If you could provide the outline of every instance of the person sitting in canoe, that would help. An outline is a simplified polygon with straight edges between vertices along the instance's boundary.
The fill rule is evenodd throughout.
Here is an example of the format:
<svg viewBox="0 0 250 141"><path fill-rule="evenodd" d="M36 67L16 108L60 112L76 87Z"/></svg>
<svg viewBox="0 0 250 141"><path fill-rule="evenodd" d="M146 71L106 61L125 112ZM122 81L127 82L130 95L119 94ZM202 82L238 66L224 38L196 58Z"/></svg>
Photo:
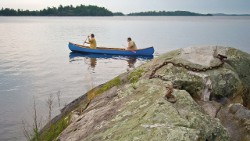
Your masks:
<svg viewBox="0 0 250 141"><path fill-rule="evenodd" d="M90 37L88 35L88 42L85 41L85 43L90 44L89 47L93 49L95 49L97 45L96 46L96 42L94 34L91 34Z"/></svg>
<svg viewBox="0 0 250 141"><path fill-rule="evenodd" d="M129 50L135 53L135 50L137 50L137 47L134 41L132 41L132 40L129 36L127 39L128 43L127 51L128 50Z"/></svg>

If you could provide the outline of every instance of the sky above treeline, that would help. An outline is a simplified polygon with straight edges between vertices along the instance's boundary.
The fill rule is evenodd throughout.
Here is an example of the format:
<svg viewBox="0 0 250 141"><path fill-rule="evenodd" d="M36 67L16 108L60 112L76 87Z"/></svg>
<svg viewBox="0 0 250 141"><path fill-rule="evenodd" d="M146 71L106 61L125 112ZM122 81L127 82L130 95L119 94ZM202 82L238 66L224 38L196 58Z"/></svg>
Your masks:
<svg viewBox="0 0 250 141"><path fill-rule="evenodd" d="M66 6L67 5L71 5L76 6L81 4L86 5L96 5L101 7L105 7L113 12L122 12L126 14L134 12L151 11L174 11L179 10L196 12L205 14L208 13L215 13L238 14L250 14L250 0L0 0L0 7L7 8L21 9L26 10L26 9L31 10L40 10L49 7L57 7L60 5Z"/></svg>

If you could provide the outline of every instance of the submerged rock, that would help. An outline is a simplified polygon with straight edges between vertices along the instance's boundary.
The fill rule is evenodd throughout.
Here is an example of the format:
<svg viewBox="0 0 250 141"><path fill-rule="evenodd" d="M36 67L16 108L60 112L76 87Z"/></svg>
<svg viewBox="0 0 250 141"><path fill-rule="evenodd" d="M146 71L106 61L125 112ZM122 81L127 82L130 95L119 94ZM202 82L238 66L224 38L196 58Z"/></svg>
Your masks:
<svg viewBox="0 0 250 141"><path fill-rule="evenodd" d="M123 74L117 77L115 81L108 82L104 84L105 88L100 87L95 91L103 93L91 93L92 100L82 100L82 103L77 105L84 105L84 110L79 115L74 114L71 124L56 138L62 141L71 140L115 140L168 140L203 141L244 140L249 139L249 119L250 97L250 55L232 48L209 46L205 47L195 47L180 49L164 54L157 58L135 69L131 72ZM228 57L222 67L221 60L216 57L217 53ZM169 102L165 93L169 93L175 97L176 101ZM196 68L192 70L208 68L212 66L214 68L203 71L193 71L187 68ZM234 105L228 105L231 103L240 103L246 107ZM152 72L159 77L150 79ZM230 119L225 117L230 113ZM165 62L169 62L163 65L161 65ZM231 120L233 124L230 127ZM167 88L171 88L171 92ZM239 136L235 136L238 132ZM233 130L240 130L236 132Z"/></svg>

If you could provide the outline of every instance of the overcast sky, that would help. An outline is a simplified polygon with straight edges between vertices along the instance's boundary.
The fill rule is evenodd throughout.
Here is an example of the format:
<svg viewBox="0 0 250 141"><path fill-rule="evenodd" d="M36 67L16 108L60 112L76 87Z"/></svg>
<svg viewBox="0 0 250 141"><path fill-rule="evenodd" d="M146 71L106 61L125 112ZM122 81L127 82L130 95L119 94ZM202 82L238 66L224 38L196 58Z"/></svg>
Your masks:
<svg viewBox="0 0 250 141"><path fill-rule="evenodd" d="M0 0L0 7L9 8L19 9L40 10L49 6L50 7L54 6L57 7L61 4L62 5L72 5L74 6L82 4L87 5L95 5L107 8L113 12L122 12L126 14L131 12L150 11L154 10L158 11L160 10L171 11L180 10L196 12L203 13L216 13L239 14L250 14L250 0Z"/></svg>

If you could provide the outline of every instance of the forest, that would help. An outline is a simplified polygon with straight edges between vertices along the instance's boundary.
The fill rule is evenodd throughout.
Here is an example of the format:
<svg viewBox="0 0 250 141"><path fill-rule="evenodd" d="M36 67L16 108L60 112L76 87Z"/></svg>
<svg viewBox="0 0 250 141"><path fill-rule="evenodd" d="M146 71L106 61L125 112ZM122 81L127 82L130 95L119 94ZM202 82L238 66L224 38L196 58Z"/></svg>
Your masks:
<svg viewBox="0 0 250 141"><path fill-rule="evenodd" d="M34 11L18 9L17 10L9 8L4 8L0 9L0 16L212 16L212 14L203 14L186 11L152 11L142 12L130 13L126 15L121 12L113 12L103 7L100 7L92 5L84 6L86 5L72 6L73 5L67 6L63 6L61 5L57 7L48 7L41 10L34 10Z"/></svg>
<svg viewBox="0 0 250 141"><path fill-rule="evenodd" d="M0 16L113 16L113 13L105 8L91 5L87 6L83 5L77 6L75 7L71 5L69 6L64 6L60 5L59 7L48 7L42 10L37 10L33 11L18 9L17 10L8 8L2 8L0 11Z"/></svg>

